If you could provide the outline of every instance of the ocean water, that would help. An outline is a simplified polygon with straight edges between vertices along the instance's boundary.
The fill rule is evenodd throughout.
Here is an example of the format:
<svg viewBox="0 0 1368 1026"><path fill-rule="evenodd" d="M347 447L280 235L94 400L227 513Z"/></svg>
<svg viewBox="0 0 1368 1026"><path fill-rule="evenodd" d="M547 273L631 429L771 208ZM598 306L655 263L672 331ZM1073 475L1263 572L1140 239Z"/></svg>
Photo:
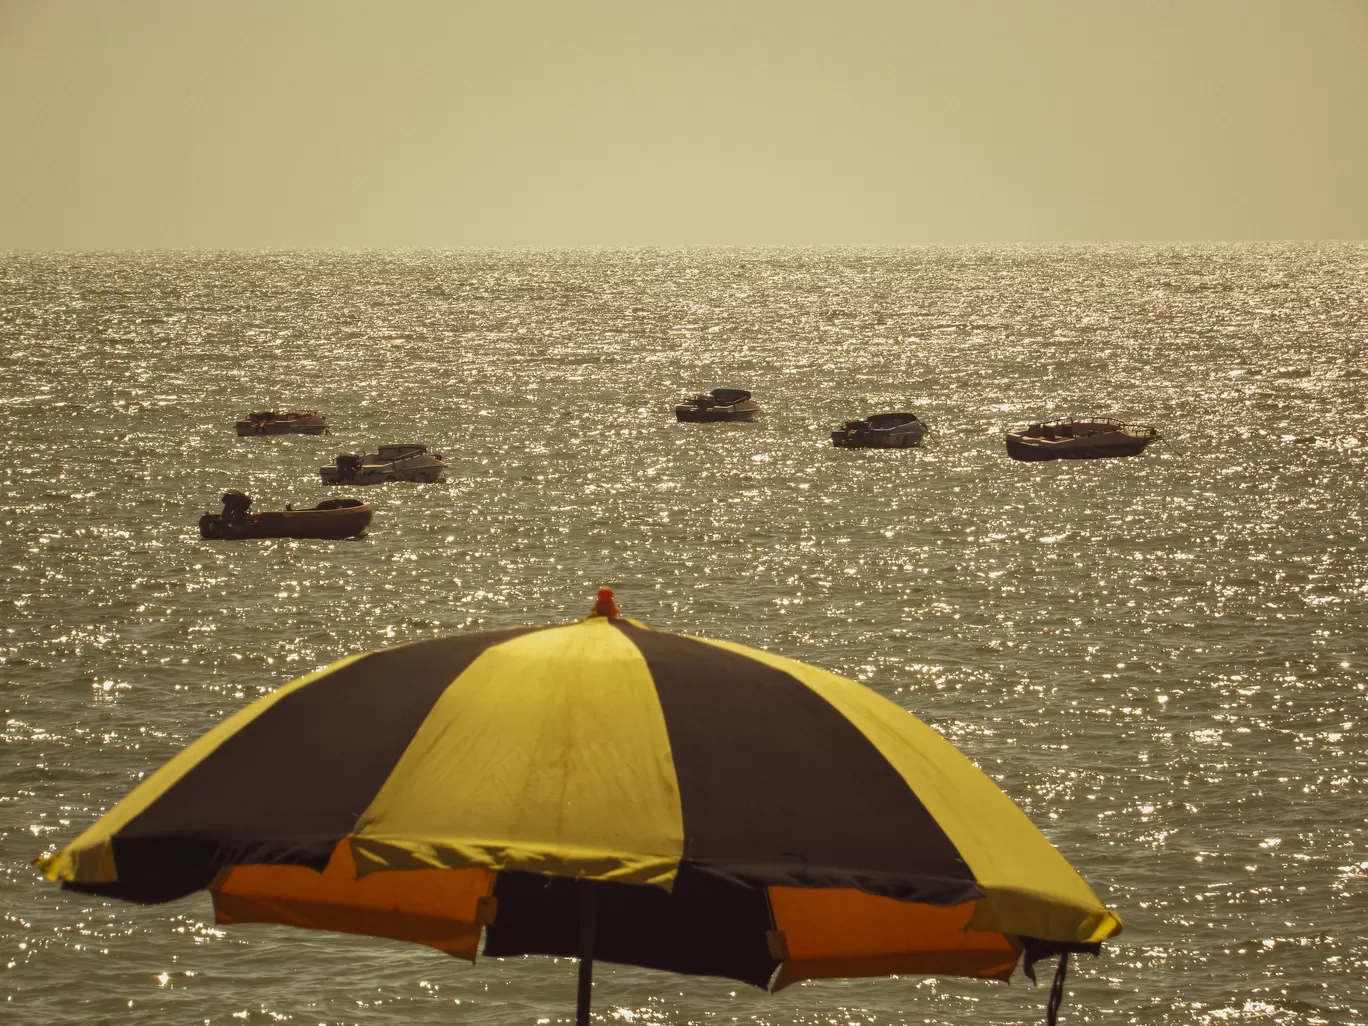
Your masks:
<svg viewBox="0 0 1368 1026"><path fill-rule="evenodd" d="M859 679L928 720L995 777L1127 923L1125 933L1069 976L1066 1023L1356 1023L1368 1018L1368 741L1368 542L1368 245L1319 245L526 252L22 254L0 255L0 695L0 1018L17 1023L549 1024L573 1019L575 965L545 957L466 964L414 945L269 927L215 928L207 897L145 908L64 893L39 878L29 859L66 842L166 758L226 714L293 677L353 652L438 634L582 616L599 585L613 585L625 613L659 627L767 647ZM770 996L739 984L600 965L595 1014L624 1023L1041 1023L1047 988L934 978L820 981ZM265 509L327 497L316 470L337 452L402 441L427 442L452 464L445 484L368 489L376 520L364 540L205 543L195 525L226 487L246 487ZM1092 412L1157 425L1167 437L1139 458L1078 463L1016 464L1003 454L1004 426ZM840 419L890 408L913 408L933 429L919 451L836 451L827 434ZM754 425L678 425L670 408L685 393L722 385L751 388L767 413ZM331 436L237 439L234 418L267 407L323 409L335 425Z"/></svg>

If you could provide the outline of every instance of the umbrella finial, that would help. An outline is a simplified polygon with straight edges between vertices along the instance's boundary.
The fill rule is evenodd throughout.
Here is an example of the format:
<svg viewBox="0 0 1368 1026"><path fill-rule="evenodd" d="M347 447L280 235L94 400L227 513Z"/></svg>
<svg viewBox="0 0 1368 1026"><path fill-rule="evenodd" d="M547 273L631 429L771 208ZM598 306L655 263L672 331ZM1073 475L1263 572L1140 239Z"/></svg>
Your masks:
<svg viewBox="0 0 1368 1026"><path fill-rule="evenodd" d="M597 599L591 610L590 616L598 616L611 618L619 616L620 611L614 599L614 593L612 589L607 587L600 587L597 592Z"/></svg>

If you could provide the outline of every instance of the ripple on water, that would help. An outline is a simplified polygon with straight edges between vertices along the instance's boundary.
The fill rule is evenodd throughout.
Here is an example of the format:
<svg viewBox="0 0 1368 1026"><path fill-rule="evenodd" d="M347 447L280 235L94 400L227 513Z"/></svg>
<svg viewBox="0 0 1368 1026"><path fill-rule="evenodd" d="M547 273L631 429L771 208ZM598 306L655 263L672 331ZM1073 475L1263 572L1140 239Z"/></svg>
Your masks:
<svg viewBox="0 0 1368 1026"><path fill-rule="evenodd" d="M1368 890L1363 816L1365 533L1365 249L1362 245L773 251L7 256L0 282L0 536L4 712L0 807L6 996L26 1021L566 1022L573 1008L574 967L556 959L489 960L472 969L416 947L275 928L216 929L205 898L142 909L54 891L27 866L32 854L65 841L188 740L256 696L347 653L442 633L580 616L598 584L614 585L627 612L658 626L769 647L857 678L923 716L993 775L1128 921L1125 935L1069 978L1073 1015L1133 1023L1358 1022L1368 955L1360 915ZM1041 1020L1044 991L937 979L826 981L768 996L730 983L602 966L597 1009L620 1022L1016 1022ZM338 451L405 439L434 444L453 464L445 485L374 489L375 529L363 540L212 545L197 538L196 519L226 487L247 487L265 507L324 497L315 469ZM1075 412L1157 422L1169 439L1139 459L1075 465L1010 463L1001 452L1003 426ZM835 451L826 432L846 416L901 406L918 410L934 431L915 452ZM676 425L669 408L683 392L725 384L752 387L768 414L753 425ZM335 435L238 440L230 423L246 410L272 405L326 409Z"/></svg>

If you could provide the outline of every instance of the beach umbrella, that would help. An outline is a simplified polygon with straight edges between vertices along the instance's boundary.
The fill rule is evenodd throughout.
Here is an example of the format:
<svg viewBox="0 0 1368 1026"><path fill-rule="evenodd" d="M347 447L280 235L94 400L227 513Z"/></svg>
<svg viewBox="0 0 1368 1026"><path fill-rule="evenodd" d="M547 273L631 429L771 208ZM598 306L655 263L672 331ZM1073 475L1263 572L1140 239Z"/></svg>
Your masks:
<svg viewBox="0 0 1368 1026"><path fill-rule="evenodd" d="M287 684L229 717L168 762L64 849L36 860L48 877L78 891L152 904L208 889L219 923L278 923L415 941L464 958L533 954L580 956L579 1019L586 1022L593 960L731 978L776 990L806 979L911 973L1008 979L1020 961L1061 955L1050 1004L1054 1017L1069 952L1096 951L1122 925L1011 800L950 743L900 707L860 684L812 666L737 644L658 631L619 616L609 591L586 620L565 625L515 627L417 642L350 657Z"/></svg>

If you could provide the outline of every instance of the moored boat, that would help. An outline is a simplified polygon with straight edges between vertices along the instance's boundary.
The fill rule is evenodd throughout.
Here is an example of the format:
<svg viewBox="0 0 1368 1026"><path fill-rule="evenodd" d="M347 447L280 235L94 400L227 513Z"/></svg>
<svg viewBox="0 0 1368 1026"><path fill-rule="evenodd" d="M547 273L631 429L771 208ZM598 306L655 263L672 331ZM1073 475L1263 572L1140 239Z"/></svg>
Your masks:
<svg viewBox="0 0 1368 1026"><path fill-rule="evenodd" d="M244 513L236 517L226 517L222 514L204 513L199 522L201 536L206 539L227 540L258 538L297 538L342 539L363 534L372 521L372 507L358 499L334 499L321 502L314 508L256 513Z"/></svg>
<svg viewBox="0 0 1368 1026"><path fill-rule="evenodd" d="M831 433L834 446L864 448L901 448L919 446L925 434L926 427L913 412L891 412L872 415L866 418L846 421Z"/></svg>
<svg viewBox="0 0 1368 1026"><path fill-rule="evenodd" d="M271 435L293 433L318 435L328 432L327 418L316 411L261 411L249 413L247 417L236 422L236 432L240 436Z"/></svg>
<svg viewBox="0 0 1368 1026"><path fill-rule="evenodd" d="M338 454L332 466L320 467L321 480L326 484L374 485L397 481L430 483L442 480L447 465L441 454L429 452L425 445L415 444L380 446L377 453L363 455L352 453Z"/></svg>
<svg viewBox="0 0 1368 1026"><path fill-rule="evenodd" d="M1052 424L1034 423L1023 429L1007 432L1004 436L1008 455L1013 459L1025 461L1043 461L1061 459L1078 460L1132 456L1141 453L1148 445L1161 437L1154 426L1129 425L1107 419L1070 421Z"/></svg>
<svg viewBox="0 0 1368 1026"><path fill-rule="evenodd" d="M684 400L675 410L677 421L687 422L752 421L761 408L751 399L751 392L739 389L715 388L706 395L699 395Z"/></svg>

